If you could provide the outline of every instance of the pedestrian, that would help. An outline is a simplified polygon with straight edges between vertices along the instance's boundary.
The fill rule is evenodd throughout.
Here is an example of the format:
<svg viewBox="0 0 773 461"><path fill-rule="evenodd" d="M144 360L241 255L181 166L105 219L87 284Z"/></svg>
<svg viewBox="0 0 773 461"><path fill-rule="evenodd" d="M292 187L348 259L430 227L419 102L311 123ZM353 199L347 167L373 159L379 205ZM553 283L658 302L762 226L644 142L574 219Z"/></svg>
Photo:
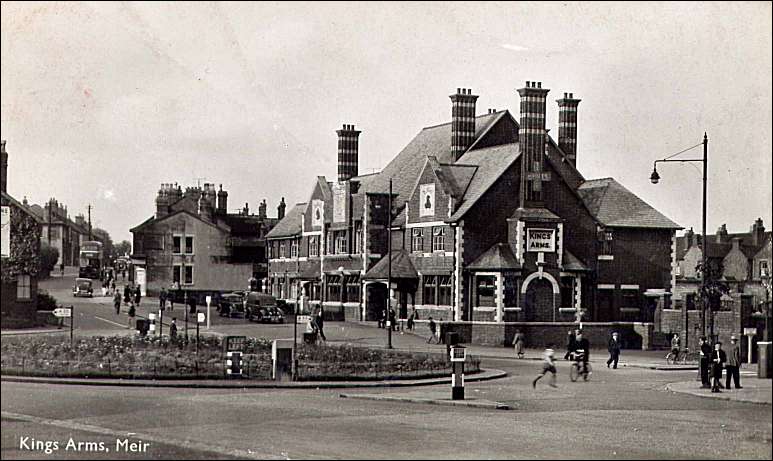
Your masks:
<svg viewBox="0 0 773 461"><path fill-rule="evenodd" d="M134 303L131 301L129 301L128 318L128 329L132 329L134 324L134 319L136 315L136 311Z"/></svg>
<svg viewBox="0 0 773 461"><path fill-rule="evenodd" d="M64 277L64 267L65 267L63 262L59 265L61 277Z"/></svg>
<svg viewBox="0 0 773 461"><path fill-rule="evenodd" d="M394 309L390 307L389 312L389 321L390 327L392 331L396 331L396 313Z"/></svg>
<svg viewBox="0 0 773 461"><path fill-rule="evenodd" d="M740 389L744 388L740 384L740 369L741 365L740 348L737 342L737 337L733 334L730 339L731 344L727 352L727 361L725 366L726 372L726 377L725 388L730 391L731 381L731 377L734 382L735 388Z"/></svg>
<svg viewBox="0 0 773 461"><path fill-rule="evenodd" d="M134 300L137 307L139 307L141 303L141 289L139 284L135 287L134 296Z"/></svg>
<svg viewBox="0 0 773 461"><path fill-rule="evenodd" d="M107 289L108 283L105 279L105 281L103 281L101 289L102 291L102 295L103 297L107 296Z"/></svg>
<svg viewBox="0 0 773 461"><path fill-rule="evenodd" d="M569 330L567 335L566 348L566 353L564 357L564 360L569 360L571 355L574 350L575 342L575 337L574 332L573 330Z"/></svg>
<svg viewBox="0 0 773 461"><path fill-rule="evenodd" d="M131 289L128 284L126 285L124 285L124 291L123 289L124 297L124 303L128 304L131 298Z"/></svg>
<svg viewBox="0 0 773 461"><path fill-rule="evenodd" d="M556 388L556 377L557 371L555 365L554 350L550 347L545 350L544 355L544 360L542 366L542 370L532 382L533 388L536 388L537 381L538 381L548 372L552 373L551 379L550 386Z"/></svg>
<svg viewBox="0 0 773 461"><path fill-rule="evenodd" d="M415 308L414 308L411 313L407 321L407 329L409 330L413 330L416 313Z"/></svg>
<svg viewBox="0 0 773 461"><path fill-rule="evenodd" d="M608 344L608 349L610 356L607 362L608 369L612 363L613 365L612 369L617 369L620 352L620 344L617 332L613 332Z"/></svg>
<svg viewBox="0 0 773 461"><path fill-rule="evenodd" d="M524 358L524 335L519 331L521 330L516 330L514 338L514 347L517 358L522 359Z"/></svg>
<svg viewBox="0 0 773 461"><path fill-rule="evenodd" d="M700 373L702 385L702 388L710 388L711 384L709 378L709 368L711 361L711 355L712 353L711 346L709 345L705 336L700 336Z"/></svg>
<svg viewBox="0 0 773 461"><path fill-rule="evenodd" d="M159 307L161 311L164 311L166 306L166 290L163 286L159 293Z"/></svg>
<svg viewBox="0 0 773 461"><path fill-rule="evenodd" d="M170 341L174 343L177 339L177 331L176 318L173 317L170 325L169 330Z"/></svg>
<svg viewBox="0 0 773 461"><path fill-rule="evenodd" d="M674 363L679 358L680 350L680 341L679 334L675 333L671 340L671 352L674 356Z"/></svg>
<svg viewBox="0 0 773 461"><path fill-rule="evenodd" d="M431 344L432 340L435 339L438 345L440 341L436 334L437 330L437 326L435 322L431 316L429 318L428 316L429 327L431 334L428 340L427 341L428 344Z"/></svg>
<svg viewBox="0 0 773 461"><path fill-rule="evenodd" d="M120 293L116 291L114 294L114 298L113 298L116 315L120 315L121 297Z"/></svg>
<svg viewBox="0 0 773 461"><path fill-rule="evenodd" d="M324 326L324 316L322 308L320 307L317 311L315 318L315 321L318 332L320 336L323 341L326 341L326 337L323 330Z"/></svg>
<svg viewBox="0 0 773 461"><path fill-rule="evenodd" d="M718 341L714 346L714 350L711 354L711 360L713 379L711 393L721 393L720 387L721 387L722 370L724 365L727 360L725 351L721 349L722 343Z"/></svg>
<svg viewBox="0 0 773 461"><path fill-rule="evenodd" d="M385 328L386 323L386 319L387 313L386 309L382 309L379 320L378 325L379 328Z"/></svg>
<svg viewBox="0 0 773 461"><path fill-rule="evenodd" d="M111 287L110 289L111 293L117 293L116 288L115 279L111 280ZM120 295L119 293L119 297L120 299Z"/></svg>
<svg viewBox="0 0 773 461"><path fill-rule="evenodd" d="M197 304L196 297L194 296L189 296L188 300L189 310L189 314L195 314L197 310Z"/></svg>

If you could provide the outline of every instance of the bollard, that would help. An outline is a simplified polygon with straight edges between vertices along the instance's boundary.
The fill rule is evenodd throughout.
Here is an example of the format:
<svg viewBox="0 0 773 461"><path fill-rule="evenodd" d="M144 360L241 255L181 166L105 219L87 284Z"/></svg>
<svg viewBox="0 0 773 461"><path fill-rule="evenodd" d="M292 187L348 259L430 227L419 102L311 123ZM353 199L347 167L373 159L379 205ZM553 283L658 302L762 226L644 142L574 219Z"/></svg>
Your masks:
<svg viewBox="0 0 773 461"><path fill-rule="evenodd" d="M769 341L758 341L758 378L763 379L769 379L773 378L773 344Z"/></svg>
<svg viewBox="0 0 773 461"><path fill-rule="evenodd" d="M452 378L451 382L452 386L452 400L465 400L464 391L464 363L466 359L466 348L463 346L452 346L450 352L450 359L452 363Z"/></svg>

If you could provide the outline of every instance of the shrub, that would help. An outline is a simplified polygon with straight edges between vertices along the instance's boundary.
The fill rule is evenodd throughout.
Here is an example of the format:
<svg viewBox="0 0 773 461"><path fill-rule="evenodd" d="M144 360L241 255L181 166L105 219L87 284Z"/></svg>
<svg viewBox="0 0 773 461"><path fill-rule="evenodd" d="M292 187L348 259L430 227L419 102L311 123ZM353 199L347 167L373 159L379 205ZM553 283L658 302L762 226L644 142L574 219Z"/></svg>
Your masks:
<svg viewBox="0 0 773 461"><path fill-rule="evenodd" d="M57 302L55 298L49 294L44 290L38 290L37 297L37 310L47 311L51 311L57 308Z"/></svg>
<svg viewBox="0 0 773 461"><path fill-rule="evenodd" d="M47 277L54 268L59 258L59 253L58 249L49 245L45 242L42 242L40 250L41 271L41 275Z"/></svg>

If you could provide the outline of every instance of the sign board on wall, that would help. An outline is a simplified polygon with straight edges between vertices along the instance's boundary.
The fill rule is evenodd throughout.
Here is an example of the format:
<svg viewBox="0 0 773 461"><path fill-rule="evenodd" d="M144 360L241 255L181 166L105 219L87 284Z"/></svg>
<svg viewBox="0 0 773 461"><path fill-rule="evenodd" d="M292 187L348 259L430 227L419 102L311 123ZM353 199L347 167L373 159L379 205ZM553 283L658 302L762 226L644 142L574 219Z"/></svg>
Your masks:
<svg viewBox="0 0 773 461"><path fill-rule="evenodd" d="M347 197L348 198L346 183L337 183L332 186L333 196L333 222L346 222Z"/></svg>
<svg viewBox="0 0 773 461"><path fill-rule="evenodd" d="M527 251L532 252L555 252L555 229L545 229L531 228L527 230Z"/></svg>
<svg viewBox="0 0 773 461"><path fill-rule="evenodd" d="M10 226L11 228L10 219L10 206L2 206L2 211L0 223L2 232L0 236L1 242L2 252L1 250L2 257L10 257Z"/></svg>
<svg viewBox="0 0 773 461"><path fill-rule="evenodd" d="M324 202L321 200L314 200L312 203L312 226L317 227L317 226L322 227L324 220Z"/></svg>
<svg viewBox="0 0 773 461"><path fill-rule="evenodd" d="M419 215L420 217L431 216L435 216L435 183L431 184L426 184L420 185L420 196Z"/></svg>

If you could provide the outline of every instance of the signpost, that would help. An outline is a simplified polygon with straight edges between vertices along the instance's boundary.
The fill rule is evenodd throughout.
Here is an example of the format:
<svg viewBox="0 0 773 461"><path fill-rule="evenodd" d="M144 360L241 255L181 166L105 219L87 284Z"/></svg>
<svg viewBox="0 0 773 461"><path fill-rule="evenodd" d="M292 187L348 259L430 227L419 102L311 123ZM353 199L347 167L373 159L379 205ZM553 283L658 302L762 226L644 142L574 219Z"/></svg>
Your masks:
<svg viewBox="0 0 773 461"><path fill-rule="evenodd" d="M73 314L74 306L70 306L69 308L57 308L53 310L53 315L60 318L70 318L70 342L72 348L73 342L73 330L74 316Z"/></svg>
<svg viewBox="0 0 773 461"><path fill-rule="evenodd" d="M452 400L464 400L464 363L466 359L466 348L463 346L456 345L451 347L450 352L450 359L452 363Z"/></svg>
<svg viewBox="0 0 773 461"><path fill-rule="evenodd" d="M752 359L753 337L756 335L757 331L756 327L745 327L743 330L743 335L747 336L748 340L747 364L752 364Z"/></svg>
<svg viewBox="0 0 773 461"><path fill-rule="evenodd" d="M209 296L206 296L207 312L206 314L207 330L211 329L210 328L210 309L212 300L212 296L208 295Z"/></svg>
<svg viewBox="0 0 773 461"><path fill-rule="evenodd" d="M198 310L195 312L197 313L196 332L196 354L198 354L199 346L199 335L200 329L199 325L205 322L206 321L206 317L204 313L198 312Z"/></svg>
<svg viewBox="0 0 773 461"><path fill-rule="evenodd" d="M246 336L226 336L223 340L225 361L225 373L226 377L236 377L241 375L242 371L241 367L242 363L242 352L244 348L244 344L246 340Z"/></svg>

